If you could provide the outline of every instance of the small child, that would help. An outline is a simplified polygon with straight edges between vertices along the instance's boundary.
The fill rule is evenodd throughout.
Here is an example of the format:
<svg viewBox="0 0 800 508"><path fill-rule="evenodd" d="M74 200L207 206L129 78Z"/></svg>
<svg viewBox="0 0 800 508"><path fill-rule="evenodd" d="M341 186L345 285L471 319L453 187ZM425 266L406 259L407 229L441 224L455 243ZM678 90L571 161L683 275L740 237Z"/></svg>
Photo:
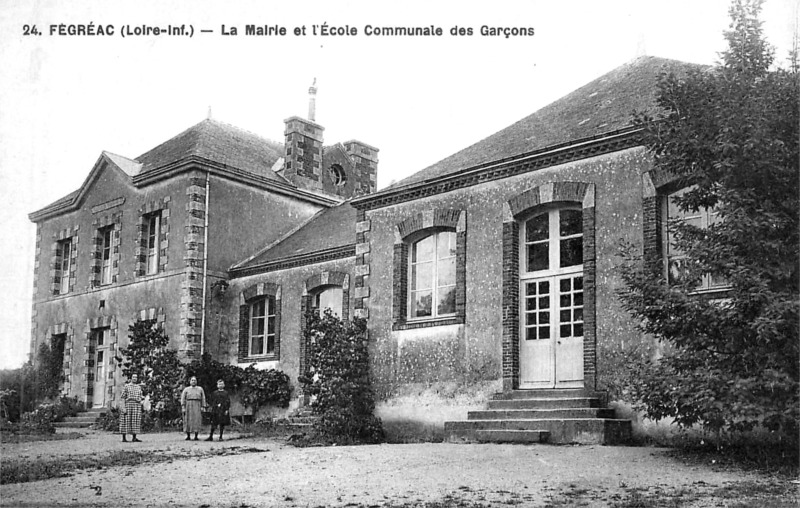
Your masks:
<svg viewBox="0 0 800 508"><path fill-rule="evenodd" d="M213 441L213 436L216 426L220 428L218 440L223 441L224 427L230 424L230 418L229 414L230 406L230 396L225 390L225 382L221 379L217 381L217 390L211 396L211 429L210 434L206 441Z"/></svg>

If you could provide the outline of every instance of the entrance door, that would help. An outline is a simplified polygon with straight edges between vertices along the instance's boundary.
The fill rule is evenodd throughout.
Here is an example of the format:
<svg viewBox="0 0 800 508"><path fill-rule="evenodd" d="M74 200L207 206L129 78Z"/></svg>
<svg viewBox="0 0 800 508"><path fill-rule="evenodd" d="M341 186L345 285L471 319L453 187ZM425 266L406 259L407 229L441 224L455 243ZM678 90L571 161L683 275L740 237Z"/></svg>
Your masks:
<svg viewBox="0 0 800 508"><path fill-rule="evenodd" d="M583 386L583 293L582 248L582 212L578 209L553 209L537 215L526 221L523 232L520 286L520 344L519 351L520 373L519 386L524 389L547 388L578 388Z"/></svg>
<svg viewBox="0 0 800 508"><path fill-rule="evenodd" d="M93 396L93 407L103 407L105 404L106 380L106 365L105 350L101 349L96 350L94 387Z"/></svg>
<svg viewBox="0 0 800 508"><path fill-rule="evenodd" d="M109 360L108 356L108 347L110 330L107 328L93 330L92 342L94 346L94 382L92 400L93 407L104 407L106 400L107 382L108 372L107 365Z"/></svg>

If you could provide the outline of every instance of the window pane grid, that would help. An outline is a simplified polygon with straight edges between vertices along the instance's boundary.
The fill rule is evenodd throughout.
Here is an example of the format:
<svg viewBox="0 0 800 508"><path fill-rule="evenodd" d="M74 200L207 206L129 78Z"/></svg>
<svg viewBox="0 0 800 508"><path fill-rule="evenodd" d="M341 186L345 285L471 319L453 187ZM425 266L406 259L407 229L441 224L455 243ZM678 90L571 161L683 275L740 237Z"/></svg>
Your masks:
<svg viewBox="0 0 800 508"><path fill-rule="evenodd" d="M274 299L270 298L265 298L253 302L250 307L250 343L249 356L257 356L267 354L271 354L275 352L275 336L276 320Z"/></svg>
<svg viewBox="0 0 800 508"><path fill-rule="evenodd" d="M455 278L456 250L456 233L443 231L431 235L413 244L411 249L410 286L409 296L410 300L409 311L411 318L439 317L455 314L455 304L456 282Z"/></svg>
<svg viewBox="0 0 800 508"><path fill-rule="evenodd" d="M692 188L687 188L670 195L667 200L666 240L665 244L666 256L666 272L667 280L670 285L678 284L687 277L688 273L687 259L684 252L676 245L674 229L677 224L685 224L704 229L721 221L718 212L713 208L702 208L696 211L692 210L682 211L677 205L675 198L684 194ZM694 289L705 290L727 287L727 281L723 278L707 273L701 276L700 284Z"/></svg>
<svg viewBox="0 0 800 508"><path fill-rule="evenodd" d="M145 224L144 238L147 250L146 255L146 269L148 274L157 273L158 269L159 253L159 242L161 219L161 213L157 212L149 215L145 219Z"/></svg>
<svg viewBox="0 0 800 508"><path fill-rule="evenodd" d="M111 256L113 229L111 228L106 228L101 233L101 284L110 284L112 279L111 274L111 266L112 268Z"/></svg>
<svg viewBox="0 0 800 508"><path fill-rule="evenodd" d="M549 281L525 282L524 307L524 318L525 336L526 340L544 340L550 338L550 328L551 324L550 315L550 288Z"/></svg>
<svg viewBox="0 0 800 508"><path fill-rule="evenodd" d="M583 279L581 275L576 277L564 278L559 281L559 336L562 338L577 337L583 337Z"/></svg>
<svg viewBox="0 0 800 508"><path fill-rule="evenodd" d="M66 294L69 290L69 286L71 262L72 243L71 240L66 240L59 243L57 249L57 255L60 259L59 267L60 271L59 294Z"/></svg>
<svg viewBox="0 0 800 508"><path fill-rule="evenodd" d="M583 218L581 210L567 209L556 209L536 216L525 222L524 259L526 273L554 270L582 265L583 261Z"/></svg>

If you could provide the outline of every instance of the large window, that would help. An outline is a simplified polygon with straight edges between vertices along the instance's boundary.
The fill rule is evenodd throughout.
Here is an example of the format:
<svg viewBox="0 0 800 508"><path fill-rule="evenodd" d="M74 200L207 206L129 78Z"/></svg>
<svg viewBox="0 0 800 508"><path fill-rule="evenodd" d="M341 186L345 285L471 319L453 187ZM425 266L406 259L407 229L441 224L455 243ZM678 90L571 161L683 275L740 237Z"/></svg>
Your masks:
<svg viewBox="0 0 800 508"><path fill-rule="evenodd" d="M686 276L686 254L678 248L674 232L676 224L687 224L699 228L706 228L720 221L718 214L715 209L702 208L696 211L692 210L683 211L678 206L675 198L681 196L691 189L690 187L671 194L666 198L667 204L664 208L667 216L664 222L663 241L666 251L664 256L667 279L670 284L677 284ZM726 281L722 278L708 274L703 274L697 290L712 290L726 287Z"/></svg>
<svg viewBox="0 0 800 508"><path fill-rule="evenodd" d="M69 292L72 249L73 247L72 238L58 241L56 253L56 261L59 279L57 282L58 294L65 294Z"/></svg>
<svg viewBox="0 0 800 508"><path fill-rule="evenodd" d="M275 302L274 298L268 297L257 299L250 304L250 331L248 356L258 356L274 354L276 341L276 321Z"/></svg>
<svg viewBox="0 0 800 508"><path fill-rule="evenodd" d="M159 267L159 257L161 226L161 212L159 211L144 216L143 240L146 250L145 256L146 258L146 274L157 274Z"/></svg>
<svg viewBox="0 0 800 508"><path fill-rule="evenodd" d="M101 262L100 267L100 284L103 285L111 284L112 280L112 255L113 249L112 242L114 234L114 230L113 226L103 228L99 231L100 243L100 258Z"/></svg>
<svg viewBox="0 0 800 508"><path fill-rule="evenodd" d="M330 309L333 315L342 318L343 316L342 310L343 306L343 288L340 286L327 286L322 289L313 295L313 307L319 312L320 316L324 315L325 309Z"/></svg>
<svg viewBox="0 0 800 508"><path fill-rule="evenodd" d="M409 301L409 319L453 316L456 312L456 233L449 231L441 231L432 234L412 244L410 254Z"/></svg>
<svg viewBox="0 0 800 508"><path fill-rule="evenodd" d="M583 218L581 209L554 209L533 217L525 222L524 232L523 271L528 273L547 271L556 272L583 264Z"/></svg>

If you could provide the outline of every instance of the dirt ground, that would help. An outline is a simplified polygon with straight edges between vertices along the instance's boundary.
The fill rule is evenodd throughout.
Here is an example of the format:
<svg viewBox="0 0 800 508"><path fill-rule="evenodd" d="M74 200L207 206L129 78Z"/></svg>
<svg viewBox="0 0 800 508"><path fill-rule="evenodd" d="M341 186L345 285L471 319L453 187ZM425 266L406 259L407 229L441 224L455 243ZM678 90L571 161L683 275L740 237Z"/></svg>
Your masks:
<svg viewBox="0 0 800 508"><path fill-rule="evenodd" d="M132 449L183 455L172 462L75 472L71 476L35 482L4 485L0 488L0 506L170 506L205 507L432 506L438 507L465 506L797 506L797 490L782 480L739 471L722 470L712 465L688 464L670 457L665 449L632 447L468 444L421 444L296 448L281 441L239 437L234 433L224 442L184 441L178 433L144 434L142 443L121 443L119 435L90 431L82 439L2 445L2 458L28 459L105 453ZM230 448L233 454L210 457L193 457L210 448ZM764 498L764 492L780 492Z"/></svg>

